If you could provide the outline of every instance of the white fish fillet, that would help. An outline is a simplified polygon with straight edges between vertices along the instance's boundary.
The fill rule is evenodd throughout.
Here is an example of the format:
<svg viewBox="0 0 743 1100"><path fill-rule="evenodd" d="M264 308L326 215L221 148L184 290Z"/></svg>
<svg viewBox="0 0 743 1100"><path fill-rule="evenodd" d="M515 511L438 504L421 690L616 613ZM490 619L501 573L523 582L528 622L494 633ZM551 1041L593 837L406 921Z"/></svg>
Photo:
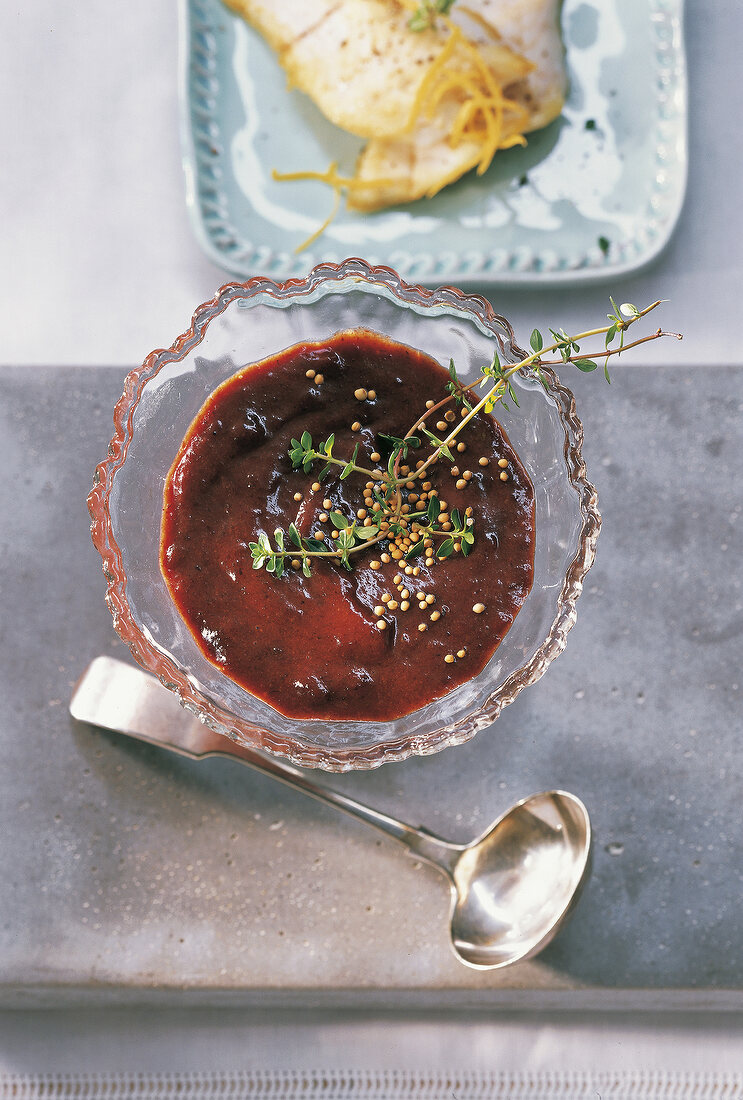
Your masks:
<svg viewBox="0 0 743 1100"><path fill-rule="evenodd" d="M410 133L404 133L422 82L447 39L441 30L410 31L410 10L397 0L225 0L231 7L253 25L276 51L291 85L308 94L332 123L369 140L356 165L356 179L369 185L349 192L348 206L364 212L422 197L455 180L479 163L482 154L482 142L467 137L454 147L448 137L463 95L447 94L432 119L419 118ZM462 0L452 8L452 16L480 52L500 86L527 114L506 124L502 136L540 128L559 115L567 86L559 22L560 0ZM467 56L460 51L451 59L450 70L467 67Z"/></svg>

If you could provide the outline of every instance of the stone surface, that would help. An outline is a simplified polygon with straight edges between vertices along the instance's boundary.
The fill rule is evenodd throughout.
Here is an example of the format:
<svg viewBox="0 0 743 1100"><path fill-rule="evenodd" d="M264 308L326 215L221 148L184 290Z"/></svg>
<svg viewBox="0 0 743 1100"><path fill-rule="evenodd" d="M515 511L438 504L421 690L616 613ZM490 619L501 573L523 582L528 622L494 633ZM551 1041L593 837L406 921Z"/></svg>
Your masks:
<svg viewBox="0 0 743 1100"><path fill-rule="evenodd" d="M110 1001L188 992L241 1001L284 997L286 1003L390 1004L463 1005L587 1004L598 996L618 1004L665 991L699 990L702 1004L743 1003L739 910L743 869L740 806L743 754L740 749L743 520L739 475L742 453L739 372L729 369L684 370L617 368L611 391L595 377L573 379L586 429L588 471L599 491L604 527L568 647L539 684L525 691L491 728L460 749L362 774L329 777L327 784L457 841L471 839L514 800L544 787L565 787L587 802L595 828L594 871L571 923L539 959L502 972L479 974L459 965L447 949L447 890L442 878L366 828L239 766L217 761L194 764L77 724L66 713L71 689L88 662L99 653L128 656L112 631L98 558L89 539L85 495L111 433L111 410L124 381L121 369L0 369L0 736L5 760L0 779L0 1000L8 1005L102 991Z"/></svg>

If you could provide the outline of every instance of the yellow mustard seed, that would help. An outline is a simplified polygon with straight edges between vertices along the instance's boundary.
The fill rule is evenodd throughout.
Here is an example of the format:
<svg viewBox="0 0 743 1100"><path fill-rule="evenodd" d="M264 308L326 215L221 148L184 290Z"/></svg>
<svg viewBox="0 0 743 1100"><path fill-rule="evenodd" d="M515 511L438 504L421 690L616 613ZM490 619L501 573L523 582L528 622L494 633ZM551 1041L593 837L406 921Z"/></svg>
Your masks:
<svg viewBox="0 0 743 1100"><path fill-rule="evenodd" d="M398 602L394 600L390 600L388 604L388 609L392 611L397 610L398 606L399 606Z"/></svg>
<svg viewBox="0 0 743 1100"><path fill-rule="evenodd" d="M452 476L456 477L459 475L460 471L458 466L454 465L451 468L450 472Z"/></svg>
<svg viewBox="0 0 743 1100"><path fill-rule="evenodd" d="M482 614L485 610L485 606L482 602L478 602L473 605L472 609L475 614Z"/></svg>
<svg viewBox="0 0 743 1100"><path fill-rule="evenodd" d="M478 461L478 462L481 467L485 467L489 465L489 460L486 456L481 456Z"/></svg>
<svg viewBox="0 0 743 1100"><path fill-rule="evenodd" d="M351 430L355 432L359 431L361 428L361 423L357 421L354 421L351 426Z"/></svg>
<svg viewBox="0 0 743 1100"><path fill-rule="evenodd" d="M451 422L455 420L455 413L451 410L446 410L445 417L446 421Z"/></svg>
<svg viewBox="0 0 743 1100"><path fill-rule="evenodd" d="M372 560L370 563L370 568L373 570L379 570L381 567L381 562L377 560Z"/></svg>
<svg viewBox="0 0 743 1100"><path fill-rule="evenodd" d="M367 391L367 396L369 400L375 400L377 395L375 389L371 389Z"/></svg>
<svg viewBox="0 0 743 1100"><path fill-rule="evenodd" d="M380 604L380 605L375 606L374 611L374 615L378 618L384 614L384 606Z"/></svg>
<svg viewBox="0 0 743 1100"><path fill-rule="evenodd" d="M435 403L433 400L430 399L426 401L426 408L429 409L433 407Z"/></svg>
<svg viewBox="0 0 743 1100"><path fill-rule="evenodd" d="M441 616L441 614L437 609L430 614L430 617L431 621L436 622Z"/></svg>
<svg viewBox="0 0 743 1100"><path fill-rule="evenodd" d="M444 657L444 661L449 664L453 663L455 662L455 658L453 654L449 653Z"/></svg>
<svg viewBox="0 0 743 1100"><path fill-rule="evenodd" d="M311 368L306 371L306 377L310 379L314 378L317 372L313 369Z"/></svg>
<svg viewBox="0 0 743 1100"><path fill-rule="evenodd" d="M324 512L320 512L318 517L319 521L324 523L328 523L329 518L328 514Z"/></svg>
<svg viewBox="0 0 743 1100"><path fill-rule="evenodd" d="M379 462L381 458L380 452L373 451L370 455L370 460L373 462Z"/></svg>
<svg viewBox="0 0 743 1100"><path fill-rule="evenodd" d="M294 501L298 502L302 500L302 495L300 492L296 492L293 496Z"/></svg>
<svg viewBox="0 0 743 1100"><path fill-rule="evenodd" d="M311 486L312 491L316 492L320 490L321 486L319 482L313 482Z"/></svg>
<svg viewBox="0 0 743 1100"><path fill-rule="evenodd" d="M387 627L387 622L383 619L377 619L376 625L377 629L381 631L385 630Z"/></svg>
<svg viewBox="0 0 743 1100"><path fill-rule="evenodd" d="M301 567L301 563L300 559L291 559L291 564L294 569L298 569Z"/></svg>
<svg viewBox="0 0 743 1100"><path fill-rule="evenodd" d="M332 508L332 503L330 499L326 497L323 501L323 508L328 511Z"/></svg>
<svg viewBox="0 0 743 1100"><path fill-rule="evenodd" d="M466 650L467 649L463 648L457 651L457 657L461 659L465 657L466 653Z"/></svg>
<svg viewBox="0 0 743 1100"><path fill-rule="evenodd" d="M323 540L324 536L324 532L322 530L318 530L313 533L313 537L318 540Z"/></svg>
<svg viewBox="0 0 743 1100"><path fill-rule="evenodd" d="M433 604L435 602L435 598L437 598L432 594L430 593L425 596L425 603L429 605Z"/></svg>
<svg viewBox="0 0 743 1100"><path fill-rule="evenodd" d="M467 481L463 478L461 478L456 481L456 488L462 490L467 487Z"/></svg>
<svg viewBox="0 0 743 1100"><path fill-rule="evenodd" d="M362 401L366 400L367 396L367 389L360 387L354 391L354 395L357 400Z"/></svg>
<svg viewBox="0 0 743 1100"><path fill-rule="evenodd" d="M380 555L381 560L384 564L388 564L389 563L391 559L389 554L385 552Z"/></svg>
<svg viewBox="0 0 743 1100"><path fill-rule="evenodd" d="M406 611L410 608L410 604L408 600L404 600L400 603L400 607L401 611Z"/></svg>
<svg viewBox="0 0 743 1100"><path fill-rule="evenodd" d="M314 380L316 384L320 385L324 382L324 378L323 374L319 373L315 375L315 379Z"/></svg>
<svg viewBox="0 0 743 1100"><path fill-rule="evenodd" d="M427 624L425 623L419 623L418 628L419 632L425 632L427 628Z"/></svg>
<svg viewBox="0 0 743 1100"><path fill-rule="evenodd" d="M436 422L436 427L438 431L445 431L447 427L445 420L440 420Z"/></svg>
<svg viewBox="0 0 743 1100"><path fill-rule="evenodd" d="M398 572L393 579L393 583L398 584L402 583L402 575Z"/></svg>
<svg viewBox="0 0 743 1100"><path fill-rule="evenodd" d="M462 441L458 442L456 447L457 451L461 453L465 451L466 449L466 444Z"/></svg>
<svg viewBox="0 0 743 1100"><path fill-rule="evenodd" d="M498 466L503 469L507 467L509 463L507 459L503 457L503 458L499 459L498 462Z"/></svg>
<svg viewBox="0 0 743 1100"><path fill-rule="evenodd" d="M500 480L505 482L509 480L509 476L507 472L505 470L501 472L500 476Z"/></svg>

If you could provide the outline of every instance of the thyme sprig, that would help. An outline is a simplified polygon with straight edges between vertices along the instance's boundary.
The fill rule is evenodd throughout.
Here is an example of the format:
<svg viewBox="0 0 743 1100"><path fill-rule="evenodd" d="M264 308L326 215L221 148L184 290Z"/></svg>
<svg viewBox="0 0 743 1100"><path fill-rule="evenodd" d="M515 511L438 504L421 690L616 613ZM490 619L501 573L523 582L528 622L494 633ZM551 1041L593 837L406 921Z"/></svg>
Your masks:
<svg viewBox="0 0 743 1100"><path fill-rule="evenodd" d="M448 15L456 0L420 0L417 8L413 13L408 22L408 29L418 32L435 28L438 17Z"/></svg>
<svg viewBox="0 0 743 1100"><path fill-rule="evenodd" d="M365 475L374 504L373 518L349 518L335 510L327 517L334 527L329 541L302 536L293 522L286 531L275 529L273 545L265 532L249 545L254 570L263 568L278 578L282 576L288 559L310 577L313 559L332 559L350 571L352 556L385 541L405 547L404 558L409 561L427 551L427 561L442 560L457 552L466 557L475 542L475 521L468 507L464 516L455 508L447 515L446 528L440 520L441 508L435 491L429 496L425 510L406 512L401 490L404 485L424 479L429 468L442 458L453 464L456 439L479 412L491 413L498 402L519 404L511 378L518 372L530 369L545 389L549 389L541 368L570 364L585 374L595 371L602 359L606 381L610 382L608 360L644 343L666 336L681 339L681 334L658 330L628 343L624 339L628 329L663 303L657 300L642 310L627 302L618 307L610 296L612 311L606 315L608 324L574 335L550 328L550 344L536 327L530 337L531 352L513 364L502 364L497 351L475 381L465 385L458 377L454 361L450 361L446 396L426 409L403 437L378 433L391 450L384 470L358 465L359 443L349 459L333 456L334 434L315 445L308 430L292 441L289 453L293 468L309 474L319 461L324 465L316 477L321 483L334 466L341 468L340 479L345 480L353 474ZM464 407L461 419L449 432L438 435L426 426L426 422L451 403ZM422 448L427 442L431 452L412 470L401 466L411 450ZM580 350L583 341L603 336L604 347L587 356ZM488 392L476 399L474 391L480 387ZM433 542L442 539L434 550Z"/></svg>

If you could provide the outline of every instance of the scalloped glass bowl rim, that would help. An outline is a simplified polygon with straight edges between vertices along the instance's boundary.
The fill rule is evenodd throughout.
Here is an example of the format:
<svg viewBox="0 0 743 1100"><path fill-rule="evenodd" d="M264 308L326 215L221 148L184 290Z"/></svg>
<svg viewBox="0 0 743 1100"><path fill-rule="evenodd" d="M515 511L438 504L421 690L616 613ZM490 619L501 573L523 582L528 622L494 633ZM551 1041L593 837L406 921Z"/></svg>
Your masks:
<svg viewBox="0 0 743 1100"><path fill-rule="evenodd" d="M237 298L305 299L321 286L348 291L353 286L377 287L399 304L430 308L439 304L458 310L491 330L508 350L523 357L508 321L496 314L486 299L446 286L433 290L405 283L391 268L370 266L355 257L338 264L320 264L305 277L278 283L262 276L223 285L212 298L195 309L190 328L167 349L156 349L125 378L124 392L114 408L114 435L109 445L107 458L96 467L93 488L88 498L93 542L100 553L107 582L106 598L117 634L127 643L135 659L178 696L183 706L214 730L236 741L289 759L295 764L332 771L365 770L415 755L428 755L464 742L495 721L503 707L514 701L523 688L539 679L564 646L576 616L575 606L586 573L592 564L601 523L594 487L588 482L581 452L582 426L576 415L573 395L548 368L543 368L565 432L565 455L568 478L578 497L582 523L574 558L569 566L550 632L532 656L485 699L484 703L454 724L422 735L411 734L369 747L332 749L294 744L266 728L251 724L214 703L193 686L185 669L148 640L134 618L127 602L127 581L120 550L113 532L108 500L117 472L124 465L132 435L134 414L145 387L165 363L176 362L201 342L210 322Z"/></svg>

